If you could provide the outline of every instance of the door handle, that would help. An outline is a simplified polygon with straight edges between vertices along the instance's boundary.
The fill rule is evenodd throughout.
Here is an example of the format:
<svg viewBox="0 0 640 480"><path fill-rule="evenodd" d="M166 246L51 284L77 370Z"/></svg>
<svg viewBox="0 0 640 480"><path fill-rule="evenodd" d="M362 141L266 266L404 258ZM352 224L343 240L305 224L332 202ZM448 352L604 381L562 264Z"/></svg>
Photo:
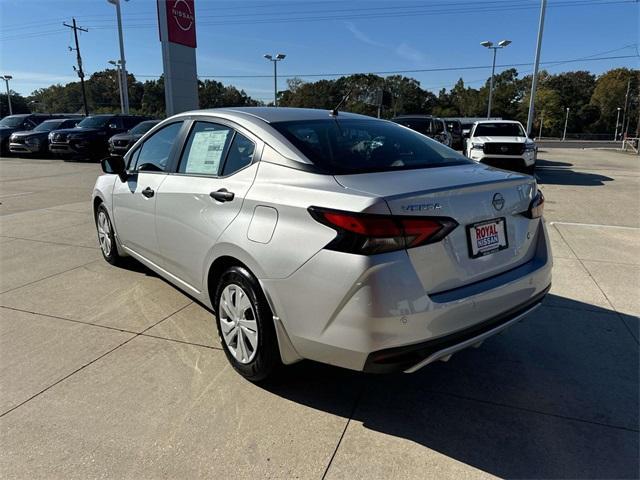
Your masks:
<svg viewBox="0 0 640 480"><path fill-rule="evenodd" d="M214 199L220 202L232 201L234 199L235 195L233 192L229 192L226 188L222 188L218 190L210 193L210 196Z"/></svg>
<svg viewBox="0 0 640 480"><path fill-rule="evenodd" d="M154 196L155 193L154 190L149 187L147 187L141 192L143 196L147 197L145 198L150 198Z"/></svg>

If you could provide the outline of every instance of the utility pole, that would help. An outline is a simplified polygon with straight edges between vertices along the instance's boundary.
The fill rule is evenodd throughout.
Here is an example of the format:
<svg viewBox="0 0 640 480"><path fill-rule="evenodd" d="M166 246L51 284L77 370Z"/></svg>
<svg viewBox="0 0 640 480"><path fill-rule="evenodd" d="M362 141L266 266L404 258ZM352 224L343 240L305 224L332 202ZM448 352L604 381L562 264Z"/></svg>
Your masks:
<svg viewBox="0 0 640 480"><path fill-rule="evenodd" d="M624 126L625 128L625 122L627 111L628 100L630 89L631 78L628 79L628 80L626 92L625 97L623 114L622 121L622 130L621 128L622 137L624 138L626 132Z"/></svg>
<svg viewBox="0 0 640 480"><path fill-rule="evenodd" d="M537 39L537 43L532 80L530 96L529 109L527 123L527 136L531 133L535 110L535 99L540 58L542 40L543 36L544 24L547 0L541 0L541 6Z"/></svg>
<svg viewBox="0 0 640 480"><path fill-rule="evenodd" d="M63 26L73 29L77 56L77 60L78 68L74 67L80 79L83 99L83 103L85 115L88 117L89 113L87 101L86 92L84 81L84 73L82 67L82 61L78 39L77 31L79 30L84 32L88 32L88 30L84 28L77 26L75 18L72 18L72 25L68 25L67 23L63 23ZM69 46L70 50L75 50L70 47Z"/></svg>

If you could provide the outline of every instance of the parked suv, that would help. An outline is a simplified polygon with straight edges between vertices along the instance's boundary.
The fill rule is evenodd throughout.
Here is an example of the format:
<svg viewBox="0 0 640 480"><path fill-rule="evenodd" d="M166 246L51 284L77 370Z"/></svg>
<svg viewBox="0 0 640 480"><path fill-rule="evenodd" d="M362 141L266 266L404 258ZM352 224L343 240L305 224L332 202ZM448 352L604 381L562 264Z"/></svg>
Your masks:
<svg viewBox="0 0 640 480"><path fill-rule="evenodd" d="M48 119L55 118L50 114L17 114L4 117L0 122L0 155L5 155L9 153L9 138L14 132L21 131L31 130L44 121Z"/></svg>
<svg viewBox="0 0 640 480"><path fill-rule="evenodd" d="M83 158L94 159L108 155L108 139L113 135L127 131L142 121L147 120L148 117L128 115L118 115L106 114L104 115L94 115L84 118L75 128L54 130L49 135L49 148L50 152L62 158Z"/></svg>
<svg viewBox="0 0 640 480"><path fill-rule="evenodd" d="M127 132L114 135L108 140L109 148L109 153L112 155L124 155L130 147L148 131L154 126L159 123L159 120L146 120L138 124Z"/></svg>
<svg viewBox="0 0 640 480"><path fill-rule="evenodd" d="M465 155L475 161L491 165L502 169L519 171L533 174L535 170L536 156L536 145L527 135L521 123L516 121L500 120L475 121L466 143Z"/></svg>
<svg viewBox="0 0 640 480"><path fill-rule="evenodd" d="M451 147L456 150L462 150L463 146L462 125L460 121L456 119L444 119L446 126L447 130L450 134L452 138Z"/></svg>
<svg viewBox="0 0 640 480"><path fill-rule="evenodd" d="M70 128L74 128L82 119L81 115L76 118L66 118L45 120L32 130L15 132L10 136L9 143L9 152L19 154L49 153L49 146L48 135L52 130Z"/></svg>
<svg viewBox="0 0 640 480"><path fill-rule="evenodd" d="M185 112L166 119L143 136L125 155L102 159L103 174L93 188L93 206L100 248L107 263L118 264L129 254L212 310L226 357L236 371L252 381L263 380L282 365L308 359L366 372L414 371L437 360L445 360L459 350L479 343L521 320L538 307L550 286L552 261L543 217L544 199L533 177L501 171L475 162L421 134L391 122L356 114L313 109L250 107Z"/></svg>
<svg viewBox="0 0 640 480"><path fill-rule="evenodd" d="M407 127L431 138L447 146L451 146L452 142L452 138L447 129L445 123L442 119L428 115L404 115L393 118L392 121L399 124Z"/></svg>

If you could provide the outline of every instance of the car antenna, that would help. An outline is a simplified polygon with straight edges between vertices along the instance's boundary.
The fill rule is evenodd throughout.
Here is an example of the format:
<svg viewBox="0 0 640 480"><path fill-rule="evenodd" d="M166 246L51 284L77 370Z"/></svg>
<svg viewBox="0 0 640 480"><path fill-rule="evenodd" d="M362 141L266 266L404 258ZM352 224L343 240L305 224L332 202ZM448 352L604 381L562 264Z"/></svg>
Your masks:
<svg viewBox="0 0 640 480"><path fill-rule="evenodd" d="M338 110L349 97L353 89L353 85L347 93L341 100L335 108L330 111L330 115L333 116L338 116Z"/></svg>

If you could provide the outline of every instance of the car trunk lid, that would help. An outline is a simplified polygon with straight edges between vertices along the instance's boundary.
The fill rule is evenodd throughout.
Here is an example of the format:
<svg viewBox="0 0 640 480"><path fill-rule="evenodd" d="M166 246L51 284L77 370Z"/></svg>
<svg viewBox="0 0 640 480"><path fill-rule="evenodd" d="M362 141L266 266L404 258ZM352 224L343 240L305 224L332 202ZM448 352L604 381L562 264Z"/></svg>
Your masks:
<svg viewBox="0 0 640 480"><path fill-rule="evenodd" d="M537 188L532 177L496 169L480 164L336 176L336 180L345 188L367 193L384 199L392 215L407 216L439 216L453 218L459 225L442 241L424 246L408 249L408 254L419 277L428 293L436 293L466 285L517 267L533 257L538 220L532 220L522 215L528 208ZM472 258L468 230L473 224L504 218L507 243L506 248L484 256Z"/></svg>

